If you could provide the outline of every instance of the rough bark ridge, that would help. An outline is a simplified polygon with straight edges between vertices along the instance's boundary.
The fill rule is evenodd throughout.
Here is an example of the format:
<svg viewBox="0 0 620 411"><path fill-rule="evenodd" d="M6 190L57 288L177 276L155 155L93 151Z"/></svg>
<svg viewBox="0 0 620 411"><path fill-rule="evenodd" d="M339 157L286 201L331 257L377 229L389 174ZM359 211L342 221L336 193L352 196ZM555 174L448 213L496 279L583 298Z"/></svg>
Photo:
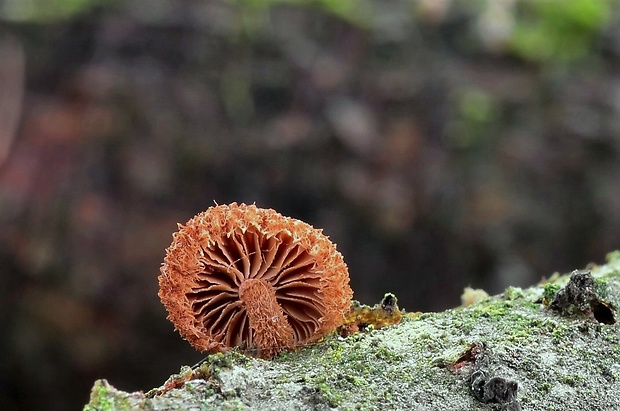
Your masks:
<svg viewBox="0 0 620 411"><path fill-rule="evenodd" d="M147 393L127 393L116 389L103 380L96 381L86 410L164 409L261 410L393 409L406 410L517 410L618 409L620 405L620 327L616 322L620 305L620 251L608 254L608 264L564 275L555 275L547 282L527 289L513 288L468 307L410 316L397 325L355 334L346 338L333 336L318 344L293 352L284 353L269 361L251 358L233 352L213 355L195 371L185 367L162 386Z"/></svg>

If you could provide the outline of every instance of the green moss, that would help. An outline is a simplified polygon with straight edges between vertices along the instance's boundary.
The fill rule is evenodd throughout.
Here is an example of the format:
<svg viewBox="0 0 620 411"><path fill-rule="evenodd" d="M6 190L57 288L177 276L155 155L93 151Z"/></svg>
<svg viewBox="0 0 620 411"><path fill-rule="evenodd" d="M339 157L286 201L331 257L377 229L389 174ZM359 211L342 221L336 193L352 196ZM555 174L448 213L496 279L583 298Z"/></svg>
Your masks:
<svg viewBox="0 0 620 411"><path fill-rule="evenodd" d="M245 411L249 408L239 399L236 398L231 401L228 401L222 405L221 409L225 411Z"/></svg>
<svg viewBox="0 0 620 411"><path fill-rule="evenodd" d="M540 383L536 385L537 390L544 394L547 394L551 389L553 385L551 383L544 381L546 382L540 382Z"/></svg>
<svg viewBox="0 0 620 411"><path fill-rule="evenodd" d="M583 378L577 375L565 375L562 381L565 384L572 386L576 386L583 382Z"/></svg>
<svg viewBox="0 0 620 411"><path fill-rule="evenodd" d="M223 368L230 368L236 360L241 360L242 363L247 363L248 358L245 356L235 351L232 350L225 353L218 353L209 355L201 365L202 366L206 365L215 370L220 370Z"/></svg>
<svg viewBox="0 0 620 411"><path fill-rule="evenodd" d="M548 283L544 285L543 290L543 303L545 306L549 306L553 300L556 294L561 288L561 286L555 283Z"/></svg>
<svg viewBox="0 0 620 411"><path fill-rule="evenodd" d="M518 327L508 336L507 341L510 341L516 343L522 342L531 338L531 333L529 329Z"/></svg>
<svg viewBox="0 0 620 411"><path fill-rule="evenodd" d="M492 321L499 321L503 317L510 314L514 306L513 302L500 299L490 301L486 301L481 303L477 303L468 308L470 312L464 315L458 316L466 320L461 325L465 325L469 322L476 322L482 319L488 319Z"/></svg>
<svg viewBox="0 0 620 411"><path fill-rule="evenodd" d="M83 411L112 411L129 410L133 409L131 403L128 398L130 394L123 393L120 395L118 391L112 390L109 384L104 380L97 380L95 383L91 392L91 398L90 403L83 408Z"/></svg>
<svg viewBox="0 0 620 411"><path fill-rule="evenodd" d="M514 300L519 299L524 297L524 294L522 289L518 287L509 287L505 290L504 294L506 299L509 300Z"/></svg>
<svg viewBox="0 0 620 411"><path fill-rule="evenodd" d="M319 394L323 397L325 401L329 406L333 408L338 407L342 400L342 394L335 390L333 390L331 386L325 383L322 383L317 386Z"/></svg>
<svg viewBox="0 0 620 411"><path fill-rule="evenodd" d="M402 367L403 355L395 351L384 339L385 332L392 326L381 329L357 334L345 339L335 336L327 338L324 342L313 347L308 347L292 354L296 358L289 358L289 364L295 363L294 370L313 370L305 373L302 379L310 391L317 394L317 400L331 407L340 407L344 399L353 396L367 399L368 404L375 404L380 400L385 401L395 401L390 392L378 392L372 389L374 382L378 379L384 381L398 380L403 381L414 381L420 379L410 374L411 370ZM411 340L411 350L422 351L424 347L425 338ZM312 359L321 363L306 364ZM335 378L326 378L325 376L335 374ZM369 405L365 408L373 408ZM430 337L427 333L426 338Z"/></svg>
<svg viewBox="0 0 620 411"><path fill-rule="evenodd" d="M464 335L468 335L473 331L475 327L475 323L471 321L467 321L469 322L463 322L460 326L460 328L462 332Z"/></svg>
<svg viewBox="0 0 620 411"><path fill-rule="evenodd" d="M234 365L248 365L250 360L248 357L234 350L231 350L224 353L217 353L208 355L196 370L198 374L201 374L206 377L215 376L221 372L222 370L229 369ZM182 367L181 374L185 372L192 372L192 369L186 370Z"/></svg>
<svg viewBox="0 0 620 411"><path fill-rule="evenodd" d="M554 342L558 343L566 339L566 335L570 330L569 328L563 325L558 324L553 330L551 334L553 338Z"/></svg>
<svg viewBox="0 0 620 411"><path fill-rule="evenodd" d="M603 277L598 277L594 279L594 289L595 293L599 300L607 301L609 294L609 287L611 279L610 275Z"/></svg>
<svg viewBox="0 0 620 411"><path fill-rule="evenodd" d="M382 346L378 347L374 354L375 358L382 361L386 361L390 363L394 363L400 361L402 358L402 356L397 355L386 347L385 346Z"/></svg>
<svg viewBox="0 0 620 411"><path fill-rule="evenodd" d="M619 358L620 358L620 344L612 344L612 350L611 348L614 357Z"/></svg>

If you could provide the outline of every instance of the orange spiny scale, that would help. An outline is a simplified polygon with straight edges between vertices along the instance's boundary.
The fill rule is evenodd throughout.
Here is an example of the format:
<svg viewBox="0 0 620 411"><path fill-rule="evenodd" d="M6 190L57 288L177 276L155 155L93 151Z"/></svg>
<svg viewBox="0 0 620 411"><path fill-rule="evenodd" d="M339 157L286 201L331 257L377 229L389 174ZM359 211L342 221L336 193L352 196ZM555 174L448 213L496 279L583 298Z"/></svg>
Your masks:
<svg viewBox="0 0 620 411"><path fill-rule="evenodd" d="M270 209L260 209L253 205L234 204L213 206L191 219L175 233L161 268L159 296L168 312L168 316L182 336L200 351L216 352L239 346L264 358L270 358L282 350L315 342L340 325L349 309L352 292L349 286L348 270L340 253L322 232L301 221L286 217Z"/></svg>

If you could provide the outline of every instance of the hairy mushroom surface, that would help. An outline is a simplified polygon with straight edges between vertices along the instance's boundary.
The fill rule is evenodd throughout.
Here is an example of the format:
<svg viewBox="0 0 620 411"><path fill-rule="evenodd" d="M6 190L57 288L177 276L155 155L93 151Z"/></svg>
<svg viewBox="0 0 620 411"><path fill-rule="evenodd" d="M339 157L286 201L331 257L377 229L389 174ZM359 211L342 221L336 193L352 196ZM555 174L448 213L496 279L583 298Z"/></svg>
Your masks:
<svg viewBox="0 0 620 411"><path fill-rule="evenodd" d="M174 234L172 243L166 252L159 279L159 297L169 313L168 317L182 336L198 350L212 352L223 351L230 347L240 346L263 358L270 358L282 350L314 342L342 323L344 316L349 310L352 293L346 264L334 245L321 231L301 221L283 216L272 209L263 209L250 205L232 203L212 207L192 218Z"/></svg>

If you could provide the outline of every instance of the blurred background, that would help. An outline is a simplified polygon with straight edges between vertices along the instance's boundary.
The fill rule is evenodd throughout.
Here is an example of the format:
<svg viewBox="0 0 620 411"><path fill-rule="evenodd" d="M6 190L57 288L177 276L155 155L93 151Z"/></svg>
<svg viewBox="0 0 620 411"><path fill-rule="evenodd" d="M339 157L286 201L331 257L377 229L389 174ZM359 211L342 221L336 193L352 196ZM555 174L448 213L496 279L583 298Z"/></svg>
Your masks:
<svg viewBox="0 0 620 411"><path fill-rule="evenodd" d="M369 305L378 302L385 292L394 292L407 311L441 310L459 305L462 288L469 285L499 294L507 285L526 286L556 271L564 272L603 260L606 253L620 247L620 5L610 0L498 0L461 2L448 0L0 0L0 389L0 410L79 409L87 402L92 381L100 377L129 392L158 386L181 366L203 358L175 333L156 294L159 268L175 227L215 203L256 203L323 228L346 258L356 299Z"/></svg>

